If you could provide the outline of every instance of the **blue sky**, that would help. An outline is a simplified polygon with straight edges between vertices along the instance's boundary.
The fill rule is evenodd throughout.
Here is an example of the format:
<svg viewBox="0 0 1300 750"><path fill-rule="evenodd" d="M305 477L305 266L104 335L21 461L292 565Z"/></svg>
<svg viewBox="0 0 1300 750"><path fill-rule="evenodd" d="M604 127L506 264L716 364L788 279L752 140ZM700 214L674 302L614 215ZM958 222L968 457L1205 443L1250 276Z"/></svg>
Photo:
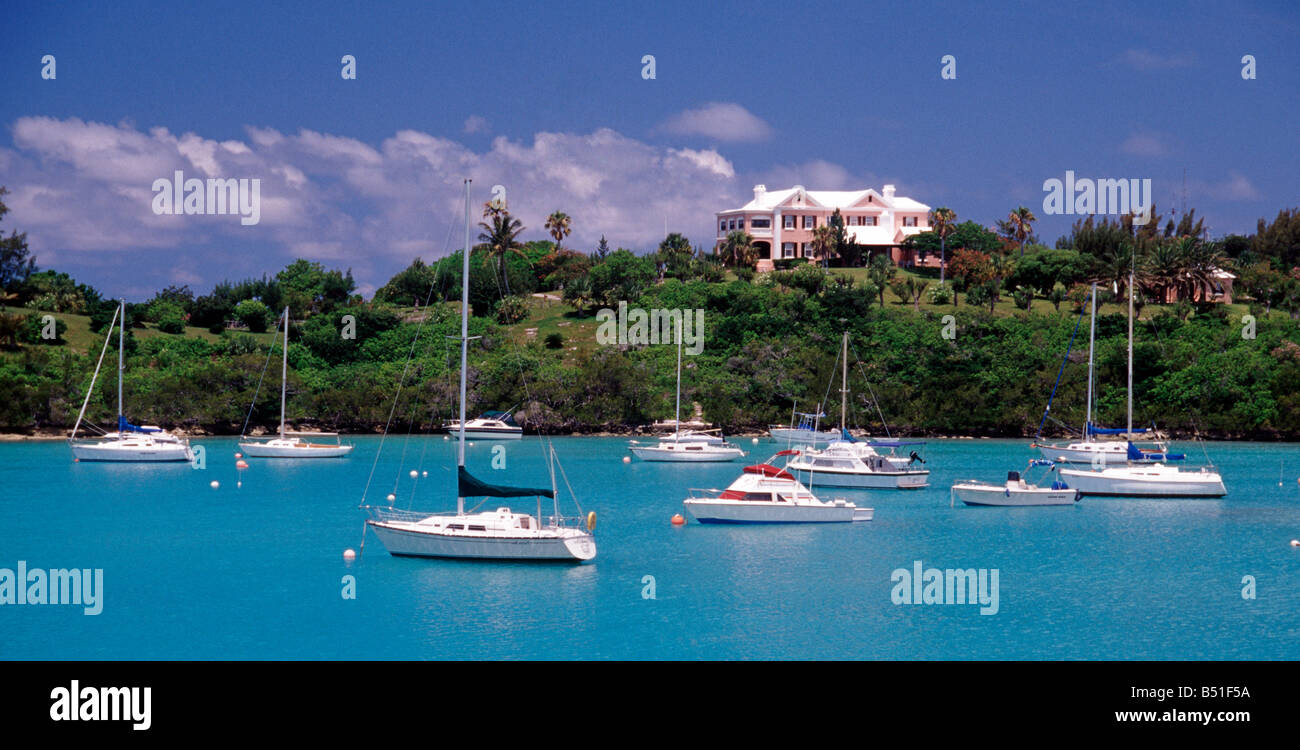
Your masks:
<svg viewBox="0 0 1300 750"><path fill-rule="evenodd" d="M18 4L6 9L7 43L0 51L0 182L12 192L2 229L27 230L40 265L65 270L111 294L141 300L171 282L206 292L215 281L272 273L299 255L353 271L367 294L417 255L435 259L457 244L460 176L474 176L477 201L500 183L531 238L541 238L543 216L559 208L574 217L573 247L589 251L603 233L613 245L649 250L668 228L710 246L713 212L748 200L753 185L837 190L896 183L899 193L989 225L1020 204L1039 212L1038 235L1051 244L1073 217L1042 217L1043 181L1073 169L1079 176L1151 178L1160 211L1186 201L1206 217L1213 235L1253 231L1257 219L1300 204L1300 47L1300 9L1293 3L1149 3L1139 12L1124 4L943 4L591 3L397 4L373 9L357 3L233 4ZM157 217L150 211L150 183L177 168L192 176L261 178L262 220L243 227L235 217ZM342 55L357 57L357 80L341 79ZM955 55L957 79L941 80L941 56ZM57 79L41 79L41 57L55 55ZM1243 81L1241 57L1256 57L1257 80ZM645 53L656 56L656 80L640 77Z"/></svg>

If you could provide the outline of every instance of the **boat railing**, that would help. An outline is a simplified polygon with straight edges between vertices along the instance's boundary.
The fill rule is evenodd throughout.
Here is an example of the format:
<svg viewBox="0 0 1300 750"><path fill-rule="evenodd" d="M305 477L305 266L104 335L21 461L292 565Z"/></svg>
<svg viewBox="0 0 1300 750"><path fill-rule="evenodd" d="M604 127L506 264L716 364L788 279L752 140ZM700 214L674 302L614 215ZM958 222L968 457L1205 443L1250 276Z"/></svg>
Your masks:
<svg viewBox="0 0 1300 750"><path fill-rule="evenodd" d="M386 522L417 522L436 514L426 511L418 511L395 508L388 506L377 506L365 505L360 508L365 511L370 520Z"/></svg>

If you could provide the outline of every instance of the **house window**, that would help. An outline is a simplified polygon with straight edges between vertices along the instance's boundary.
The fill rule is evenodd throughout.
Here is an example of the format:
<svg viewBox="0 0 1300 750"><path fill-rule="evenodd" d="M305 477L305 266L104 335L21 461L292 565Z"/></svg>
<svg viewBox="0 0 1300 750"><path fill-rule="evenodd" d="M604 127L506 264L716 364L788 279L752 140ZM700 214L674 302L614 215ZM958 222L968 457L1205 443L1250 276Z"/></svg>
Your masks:
<svg viewBox="0 0 1300 750"><path fill-rule="evenodd" d="M766 218L755 218L750 221L753 229L769 229L771 225L770 219Z"/></svg>
<svg viewBox="0 0 1300 750"><path fill-rule="evenodd" d="M795 257L796 249L796 243L790 242L782 243L782 258L791 258Z"/></svg>
<svg viewBox="0 0 1300 750"><path fill-rule="evenodd" d="M805 215L803 218L803 229L812 229L816 227L816 217L812 215Z"/></svg>
<svg viewBox="0 0 1300 750"><path fill-rule="evenodd" d="M785 215L784 218L784 225L783 225L785 229L796 229L796 216L792 215Z"/></svg>
<svg viewBox="0 0 1300 750"><path fill-rule="evenodd" d="M904 216L903 219L903 227L917 227L917 216Z"/></svg>
<svg viewBox="0 0 1300 750"><path fill-rule="evenodd" d="M727 233L727 221L722 221L719 225L719 233Z"/></svg>
<svg viewBox="0 0 1300 750"><path fill-rule="evenodd" d="M877 226L877 218L874 216L867 216L862 218L862 226Z"/></svg>
<svg viewBox="0 0 1300 750"><path fill-rule="evenodd" d="M744 217L737 218L737 229L744 230L745 226L745 221Z"/></svg>

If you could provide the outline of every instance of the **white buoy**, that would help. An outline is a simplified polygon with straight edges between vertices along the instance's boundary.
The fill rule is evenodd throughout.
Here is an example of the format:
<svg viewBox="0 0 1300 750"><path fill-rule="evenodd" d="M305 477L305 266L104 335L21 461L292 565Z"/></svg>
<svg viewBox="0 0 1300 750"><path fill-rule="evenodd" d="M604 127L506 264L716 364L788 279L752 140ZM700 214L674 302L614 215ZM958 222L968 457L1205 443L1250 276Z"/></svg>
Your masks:
<svg viewBox="0 0 1300 750"><path fill-rule="evenodd" d="M237 481L237 488L242 488L242 481Z"/></svg>
<svg viewBox="0 0 1300 750"><path fill-rule="evenodd" d="M387 495L387 500L391 503L395 501L395 494L391 493Z"/></svg>
<svg viewBox="0 0 1300 750"><path fill-rule="evenodd" d="M630 463L630 457L626 456L622 457L622 462L626 464L626 463Z"/></svg>
<svg viewBox="0 0 1300 750"><path fill-rule="evenodd" d="M353 561L356 557L356 552L352 549L349 548L344 550L343 557L345 561Z"/></svg>
<svg viewBox="0 0 1300 750"><path fill-rule="evenodd" d="M214 489L220 488L219 487L219 482L215 480L214 480L210 482L210 487Z"/></svg>
<svg viewBox="0 0 1300 750"><path fill-rule="evenodd" d="M759 443L759 439L756 437L752 439L752 443L754 444L758 444Z"/></svg>
<svg viewBox="0 0 1300 750"><path fill-rule="evenodd" d="M411 470L410 473L410 477L413 478L417 478L418 476L418 471L416 470Z"/></svg>
<svg viewBox="0 0 1300 750"><path fill-rule="evenodd" d="M1295 547L1300 547L1300 540L1294 539L1290 541L1290 546Z"/></svg>
<svg viewBox="0 0 1300 750"><path fill-rule="evenodd" d="M427 478L428 474L427 470L426 470L422 472L422 476Z"/></svg>
<svg viewBox="0 0 1300 750"><path fill-rule="evenodd" d="M445 441L450 439L451 438L447 435L444 435L444 439Z"/></svg>

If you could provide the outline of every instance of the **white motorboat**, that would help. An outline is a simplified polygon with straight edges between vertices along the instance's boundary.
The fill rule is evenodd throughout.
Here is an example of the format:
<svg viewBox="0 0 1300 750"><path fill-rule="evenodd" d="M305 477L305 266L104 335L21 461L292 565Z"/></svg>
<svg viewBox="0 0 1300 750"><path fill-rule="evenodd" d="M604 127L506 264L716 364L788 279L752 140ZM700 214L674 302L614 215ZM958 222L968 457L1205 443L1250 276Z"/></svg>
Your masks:
<svg viewBox="0 0 1300 750"><path fill-rule="evenodd" d="M674 435L662 437L656 445L642 445L632 440L629 449L638 459L645 461L694 463L711 462L728 462L744 456L744 451L726 443L721 437L707 433L698 433L691 431L684 433L680 430L682 342L680 325L677 330L677 352L675 418L672 422L679 427Z"/></svg>
<svg viewBox="0 0 1300 750"><path fill-rule="evenodd" d="M788 461L787 466L800 481L810 486L818 486L859 489L918 489L928 486L929 470L912 468L916 461L924 462L914 450L906 460L891 454L895 448L923 443L890 441L879 445L888 445L891 455L879 454L871 444L859 442L850 434L846 426L848 403L847 359L848 355L848 332L844 331L840 361L842 373L840 422L839 438L822 450L804 450Z"/></svg>
<svg viewBox="0 0 1300 750"><path fill-rule="evenodd" d="M840 432L833 430L821 430L817 428L817 421L825 414L795 413L799 420L788 427L776 425L769 426L769 434L773 439L791 445L805 445L810 446L825 445L838 439Z"/></svg>
<svg viewBox="0 0 1300 750"><path fill-rule="evenodd" d="M686 509L699 523L821 523L867 521L872 519L873 511L841 498L825 501L818 498L785 469L773 465L770 458L766 463L745 467L742 474L725 490L692 489L692 496L683 501ZM793 455L798 451L782 451L772 458Z"/></svg>
<svg viewBox="0 0 1300 750"><path fill-rule="evenodd" d="M918 489L928 487L929 469L901 468L888 457L879 454L865 444L837 441L820 450L804 451L796 458L791 459L787 466L807 486L864 489ZM865 455L857 448L859 444L871 452Z"/></svg>
<svg viewBox="0 0 1300 750"><path fill-rule="evenodd" d="M1080 494L1078 490L1070 487L1062 480L1054 480L1050 486L1045 487L1027 482L1018 471L1009 471L1006 482L999 485L972 479L961 481L951 487L950 494L968 505L1018 507L1061 505L1071 505L1078 501ZM1055 463L1042 458L1031 461L1030 466L1045 465L1054 468Z"/></svg>
<svg viewBox="0 0 1300 750"><path fill-rule="evenodd" d="M190 462L195 458L188 441L168 433L154 425L132 425L123 413L123 393L125 304L122 300L107 330L103 348L76 422L68 441L76 462ZM115 322L119 332L118 399L117 431L107 433L98 438L76 438L99 374Z"/></svg>
<svg viewBox="0 0 1300 750"><path fill-rule="evenodd" d="M1221 497L1227 494L1221 475L1209 467L1202 467L1198 470L1176 468L1157 460L1152 464L1152 454L1144 453L1131 442L1125 442L1125 450L1129 463L1125 466L1099 466L1093 469L1063 469L1058 473L1084 496L1105 496L1155 498L1178 498ZM1131 272L1129 279L1127 418L1125 434L1132 435L1133 391L1133 364L1134 276Z"/></svg>
<svg viewBox="0 0 1300 750"><path fill-rule="evenodd" d="M342 444L337 432L308 432L290 431L286 429L287 360L289 309L286 305L283 314L284 337L282 351L282 377L280 425L277 437L264 441L238 442L244 456L260 458L331 458L347 456L354 446ZM310 442L303 437L334 437L334 443ZM257 393L252 401L256 403Z"/></svg>
<svg viewBox="0 0 1300 750"><path fill-rule="evenodd" d="M551 488L509 487L485 483L472 476L465 466L465 445L470 432L466 418L466 407L469 305L461 305L461 352L458 445L457 506L455 513L429 513L403 510L390 507L396 496L389 494L389 507L361 506L370 514L366 523L393 556L406 556L495 560L583 562L594 558L597 551L593 534L596 518L594 511L578 519L560 516L557 498L555 452L547 443ZM465 512L465 498L509 498L527 496L537 497L537 515L519 513L506 506L485 512ZM465 181L465 217L466 227L462 277L462 300L469 300L470 256L470 182ZM541 497L550 497L554 504L551 516L542 517Z"/></svg>
<svg viewBox="0 0 1300 750"><path fill-rule="evenodd" d="M466 422L464 432L467 439L478 440L500 440L521 439L523 430L521 426L514 422L511 412L493 411L487 411L479 417ZM451 420L444 425L444 429L449 433L460 433L460 420Z"/></svg>

